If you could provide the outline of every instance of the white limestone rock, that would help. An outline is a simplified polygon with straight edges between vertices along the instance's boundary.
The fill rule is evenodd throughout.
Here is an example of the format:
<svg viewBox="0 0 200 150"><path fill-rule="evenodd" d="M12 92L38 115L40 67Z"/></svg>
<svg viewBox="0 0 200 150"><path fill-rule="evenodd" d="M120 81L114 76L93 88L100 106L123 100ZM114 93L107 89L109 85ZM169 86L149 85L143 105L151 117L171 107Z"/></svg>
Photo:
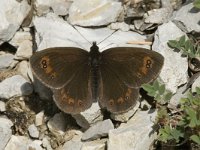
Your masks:
<svg viewBox="0 0 200 150"><path fill-rule="evenodd" d="M55 14L59 15L64 16L68 14L69 8L72 2L73 1L67 0L44 0L46 1L42 0L35 0L35 4L36 8L35 6L37 12L38 13L36 14L40 16L46 14L51 11L49 10L52 9Z"/></svg>
<svg viewBox="0 0 200 150"><path fill-rule="evenodd" d="M145 23L160 24L167 22L170 18L172 14L173 10L171 7L169 7L165 8L155 9L148 11L148 14L146 14L145 18L144 22L145 20Z"/></svg>
<svg viewBox="0 0 200 150"><path fill-rule="evenodd" d="M86 26L97 26L106 25L113 22L117 21L117 19L122 11L122 6L121 2L119 2L112 0L74 0L74 1L69 10L69 16L68 20L71 24L75 25Z"/></svg>
<svg viewBox="0 0 200 150"><path fill-rule="evenodd" d="M97 102L95 103L93 103L91 107L83 112L82 112L79 114L72 115L73 119L74 117L76 121L78 125L79 125L85 129L89 128L89 127L98 122L103 120L103 113L102 115L101 110Z"/></svg>
<svg viewBox="0 0 200 150"><path fill-rule="evenodd" d="M59 113L55 114L53 118L52 118L48 121L47 125L50 131L56 135L56 134L63 135L65 134L66 129L67 125L66 118L65 118L63 113Z"/></svg>
<svg viewBox="0 0 200 150"><path fill-rule="evenodd" d="M11 138L6 146L4 150L26 150L28 149L28 145L32 142L31 141L28 137L22 136L20 136L12 135Z"/></svg>
<svg viewBox="0 0 200 150"><path fill-rule="evenodd" d="M13 37L12 37L11 41L9 41L10 44L16 47L18 47L25 41L32 41L32 37L30 33L31 32L26 31L28 32L24 31L17 31Z"/></svg>
<svg viewBox="0 0 200 150"><path fill-rule="evenodd" d="M32 55L32 41L26 40L22 42L19 46L15 55L15 59L21 60L25 60L30 58Z"/></svg>
<svg viewBox="0 0 200 150"><path fill-rule="evenodd" d="M13 63L14 59L14 55L8 53L6 54L5 52L4 54L0 54L0 70L3 70L9 68L12 63Z"/></svg>
<svg viewBox="0 0 200 150"><path fill-rule="evenodd" d="M106 119L108 120L105 120L101 122L99 122L94 125L84 132L83 137L82 135L82 140L86 141L87 140L94 140L102 137L106 137L107 136L109 131L115 128L114 127L114 126L111 120L110 119Z"/></svg>
<svg viewBox="0 0 200 150"><path fill-rule="evenodd" d="M31 8L27 1L28 0L23 0L20 2L19 2L15 0L1 0L0 3L0 16L1 20L0 25L0 44L11 39L20 26L23 21L29 12Z"/></svg>
<svg viewBox="0 0 200 150"><path fill-rule="evenodd" d="M2 101L0 101L0 112L5 112L6 110L6 103Z"/></svg>
<svg viewBox="0 0 200 150"><path fill-rule="evenodd" d="M154 42L152 46L152 49L158 52L164 56L164 64L160 74L161 81L162 80L166 86L166 88L172 92L173 93L175 93L177 89L180 85L185 84L187 81L187 74L188 66L187 57L182 57L182 53L180 52L175 52L173 49L169 48L167 42L170 40L175 40L184 35L186 34L180 30L173 22L169 22L160 26L159 26L155 34L155 38Z"/></svg>
<svg viewBox="0 0 200 150"><path fill-rule="evenodd" d="M152 128L154 124L152 120L154 120L155 116L156 116L156 112L149 113L151 112L148 111L139 111L125 124L121 124L119 128L111 130L110 129L109 135L108 144L107 142L108 150L123 150L121 149L128 150L147 150L156 138L157 137L155 132L152 132L153 128Z"/></svg>
<svg viewBox="0 0 200 150"><path fill-rule="evenodd" d="M28 131L31 137L35 138L39 138L39 132L36 126L34 125L36 124L32 124L28 127Z"/></svg>
<svg viewBox="0 0 200 150"><path fill-rule="evenodd" d="M13 125L12 121L6 118L0 117L0 134L1 132L0 137L0 150L4 150L12 135L11 125L12 127Z"/></svg>
<svg viewBox="0 0 200 150"><path fill-rule="evenodd" d="M65 143L62 147L58 148L58 150L81 150L83 143L81 140L82 134L80 131L79 134L77 134L70 140L66 142Z"/></svg>
<svg viewBox="0 0 200 150"><path fill-rule="evenodd" d="M22 96L29 95L33 92L33 89L30 83L21 76L20 75L17 75L13 76L4 80L1 82L0 83L0 98L3 98L8 99L12 97Z"/></svg>
<svg viewBox="0 0 200 150"><path fill-rule="evenodd" d="M190 32L194 31L195 32L200 32L200 12L199 10L194 8L193 3L190 3L186 5L181 7L177 12L174 17L173 22L175 22L177 26L187 33Z"/></svg>
<svg viewBox="0 0 200 150"><path fill-rule="evenodd" d="M106 150L106 140L94 140L96 141L84 142L81 148L81 150Z"/></svg>
<svg viewBox="0 0 200 150"><path fill-rule="evenodd" d="M41 126L44 122L44 111L42 111L38 113L35 115L35 125L37 126Z"/></svg>
<svg viewBox="0 0 200 150"><path fill-rule="evenodd" d="M135 113L138 109L140 105L140 103L141 102L137 101L135 106L127 112L120 114L115 114L111 113L111 118L114 120L122 122L127 122Z"/></svg>

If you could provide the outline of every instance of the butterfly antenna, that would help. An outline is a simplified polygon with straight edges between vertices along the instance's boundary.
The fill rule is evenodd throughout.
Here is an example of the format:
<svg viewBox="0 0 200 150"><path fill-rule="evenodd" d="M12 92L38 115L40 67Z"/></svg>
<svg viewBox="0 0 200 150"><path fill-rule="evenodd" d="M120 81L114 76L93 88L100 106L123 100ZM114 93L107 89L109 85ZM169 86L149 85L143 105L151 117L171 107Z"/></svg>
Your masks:
<svg viewBox="0 0 200 150"><path fill-rule="evenodd" d="M85 40L92 45L92 44L89 40L85 38L81 32L74 26L71 26L85 39Z"/></svg>
<svg viewBox="0 0 200 150"><path fill-rule="evenodd" d="M114 31L109 35L101 41L98 43L96 44L98 45L110 37L116 32L119 30L116 30Z"/></svg>

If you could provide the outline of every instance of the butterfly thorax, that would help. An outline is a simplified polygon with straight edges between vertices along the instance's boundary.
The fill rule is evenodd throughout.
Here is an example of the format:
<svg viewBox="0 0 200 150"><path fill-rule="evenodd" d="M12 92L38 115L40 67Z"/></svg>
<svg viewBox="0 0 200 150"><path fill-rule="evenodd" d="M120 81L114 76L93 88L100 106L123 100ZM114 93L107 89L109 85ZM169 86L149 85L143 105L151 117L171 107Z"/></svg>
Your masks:
<svg viewBox="0 0 200 150"><path fill-rule="evenodd" d="M93 42L93 44L91 48L90 47L90 51L89 55L90 53L89 59L89 63L91 66L92 67L99 67L100 61L100 55L99 48L96 44L96 42Z"/></svg>

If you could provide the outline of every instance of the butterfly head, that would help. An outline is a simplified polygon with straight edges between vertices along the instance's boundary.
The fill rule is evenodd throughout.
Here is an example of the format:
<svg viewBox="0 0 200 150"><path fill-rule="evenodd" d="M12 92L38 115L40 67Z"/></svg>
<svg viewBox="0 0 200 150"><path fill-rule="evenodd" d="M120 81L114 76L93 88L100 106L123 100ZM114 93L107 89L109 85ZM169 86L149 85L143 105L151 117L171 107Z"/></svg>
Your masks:
<svg viewBox="0 0 200 150"><path fill-rule="evenodd" d="M99 47L98 47L96 42L94 41L92 44L91 48L90 49L90 54L94 55L92 54L98 54L99 52Z"/></svg>

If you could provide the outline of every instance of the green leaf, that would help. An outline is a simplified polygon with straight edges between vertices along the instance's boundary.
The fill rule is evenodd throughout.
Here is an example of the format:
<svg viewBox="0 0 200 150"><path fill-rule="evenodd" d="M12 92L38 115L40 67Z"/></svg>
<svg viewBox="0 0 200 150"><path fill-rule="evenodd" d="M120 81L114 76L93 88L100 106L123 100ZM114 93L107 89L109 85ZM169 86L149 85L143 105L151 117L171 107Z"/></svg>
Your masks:
<svg viewBox="0 0 200 150"><path fill-rule="evenodd" d="M152 91L150 92L149 92L146 94L152 97L155 97L156 93L156 91Z"/></svg>
<svg viewBox="0 0 200 150"><path fill-rule="evenodd" d="M179 43L175 40L169 40L168 42L168 46L172 48L176 48L178 44Z"/></svg>
<svg viewBox="0 0 200 150"><path fill-rule="evenodd" d="M169 101L172 97L174 95L170 92L168 92L164 97L165 101Z"/></svg>
<svg viewBox="0 0 200 150"><path fill-rule="evenodd" d="M193 3L194 7L199 8L200 10L200 0L195 0Z"/></svg>
<svg viewBox="0 0 200 150"><path fill-rule="evenodd" d="M153 86L155 90L159 90L159 83L156 79L153 84Z"/></svg>
<svg viewBox="0 0 200 150"><path fill-rule="evenodd" d="M185 45L185 49L187 52L190 48L190 41L188 40L186 40Z"/></svg>
<svg viewBox="0 0 200 150"><path fill-rule="evenodd" d="M179 139L181 136L182 138L184 134L179 130L175 129L172 129L171 133L172 137L177 141L175 142L179 142Z"/></svg>
<svg viewBox="0 0 200 150"><path fill-rule="evenodd" d="M196 87L196 92L199 96L200 94L200 88L198 87Z"/></svg>
<svg viewBox="0 0 200 150"><path fill-rule="evenodd" d="M194 142L200 145L200 136L195 135L191 135L193 136L190 136L190 139Z"/></svg>
<svg viewBox="0 0 200 150"><path fill-rule="evenodd" d="M149 84L143 84L142 87L146 92L150 91L154 88Z"/></svg>
<svg viewBox="0 0 200 150"><path fill-rule="evenodd" d="M165 85L164 84L160 86L159 89L159 94L162 95L164 94L165 90Z"/></svg>
<svg viewBox="0 0 200 150"><path fill-rule="evenodd" d="M190 121L189 126L193 128L194 127L197 125L197 121L196 112L194 109L187 107L187 109L185 110L188 115L189 115L189 119Z"/></svg>
<svg viewBox="0 0 200 150"><path fill-rule="evenodd" d="M181 47L185 46L185 35L183 36L181 36L179 40L179 44Z"/></svg>

